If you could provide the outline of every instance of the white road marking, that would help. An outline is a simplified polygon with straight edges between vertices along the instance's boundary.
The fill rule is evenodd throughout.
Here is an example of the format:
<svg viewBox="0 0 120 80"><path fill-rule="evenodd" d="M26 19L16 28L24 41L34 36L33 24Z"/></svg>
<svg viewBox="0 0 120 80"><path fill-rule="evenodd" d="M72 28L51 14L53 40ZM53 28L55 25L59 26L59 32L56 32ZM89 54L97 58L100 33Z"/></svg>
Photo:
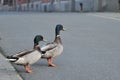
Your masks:
<svg viewBox="0 0 120 80"><path fill-rule="evenodd" d="M94 14L89 14L89 15L97 17L99 17L107 19L117 20L120 21L120 19L112 17L105 16Z"/></svg>

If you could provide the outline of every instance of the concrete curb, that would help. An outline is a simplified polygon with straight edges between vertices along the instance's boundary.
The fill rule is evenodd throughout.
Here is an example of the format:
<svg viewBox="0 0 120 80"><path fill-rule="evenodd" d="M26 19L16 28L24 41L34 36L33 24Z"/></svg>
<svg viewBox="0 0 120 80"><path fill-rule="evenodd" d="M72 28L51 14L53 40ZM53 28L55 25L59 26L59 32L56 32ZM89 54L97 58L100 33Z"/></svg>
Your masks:
<svg viewBox="0 0 120 80"><path fill-rule="evenodd" d="M10 62L8 62L4 56L3 57L2 53L0 53L0 73L1 77L0 75L0 80L23 80L20 76L16 71L14 67L12 66Z"/></svg>

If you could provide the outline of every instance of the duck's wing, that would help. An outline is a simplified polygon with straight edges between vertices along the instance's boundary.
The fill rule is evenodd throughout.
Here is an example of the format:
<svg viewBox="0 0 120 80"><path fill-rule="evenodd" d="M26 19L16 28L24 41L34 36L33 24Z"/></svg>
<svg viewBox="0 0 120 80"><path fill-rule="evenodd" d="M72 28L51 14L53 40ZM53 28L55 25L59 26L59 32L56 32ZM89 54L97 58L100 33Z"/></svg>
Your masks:
<svg viewBox="0 0 120 80"><path fill-rule="evenodd" d="M53 49L57 47L57 44L54 42L50 43L49 43L42 47L41 50L41 51L45 51L45 52Z"/></svg>
<svg viewBox="0 0 120 80"><path fill-rule="evenodd" d="M20 52L17 54L13 55L13 57L21 57L25 55L29 54L35 50L28 50L30 51L27 50L25 51Z"/></svg>

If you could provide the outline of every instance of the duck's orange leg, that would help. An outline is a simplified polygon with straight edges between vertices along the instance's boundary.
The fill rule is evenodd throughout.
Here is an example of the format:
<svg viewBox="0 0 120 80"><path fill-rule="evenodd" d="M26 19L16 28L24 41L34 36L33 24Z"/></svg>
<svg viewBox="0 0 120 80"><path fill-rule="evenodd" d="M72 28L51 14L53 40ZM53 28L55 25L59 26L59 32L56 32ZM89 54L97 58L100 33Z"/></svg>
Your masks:
<svg viewBox="0 0 120 80"><path fill-rule="evenodd" d="M51 57L47 59L49 66L54 67L56 67L56 65L52 63L53 61L53 57Z"/></svg>
<svg viewBox="0 0 120 80"><path fill-rule="evenodd" d="M30 68L30 64L28 64L24 66L26 71L26 72L31 73L32 73L32 70Z"/></svg>

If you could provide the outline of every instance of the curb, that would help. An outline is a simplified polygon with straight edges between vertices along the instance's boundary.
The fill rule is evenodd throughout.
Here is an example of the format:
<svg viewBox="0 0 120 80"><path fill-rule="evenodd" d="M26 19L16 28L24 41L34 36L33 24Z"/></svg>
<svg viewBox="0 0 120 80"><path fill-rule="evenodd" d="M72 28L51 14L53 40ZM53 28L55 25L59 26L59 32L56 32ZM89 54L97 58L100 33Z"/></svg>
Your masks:
<svg viewBox="0 0 120 80"><path fill-rule="evenodd" d="M10 62L8 62L4 56L3 56L1 52L0 53L0 76L1 74L0 80L24 80L22 78L17 72Z"/></svg>

